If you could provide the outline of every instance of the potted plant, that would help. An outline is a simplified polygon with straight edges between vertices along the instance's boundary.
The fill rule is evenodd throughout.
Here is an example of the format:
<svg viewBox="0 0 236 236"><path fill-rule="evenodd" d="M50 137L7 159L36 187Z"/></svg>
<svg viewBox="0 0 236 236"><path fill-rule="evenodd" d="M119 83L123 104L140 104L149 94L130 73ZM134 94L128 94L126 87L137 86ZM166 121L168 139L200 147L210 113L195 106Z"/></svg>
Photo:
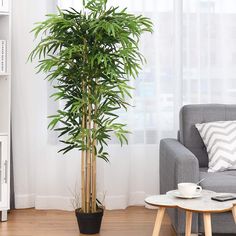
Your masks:
<svg viewBox="0 0 236 236"><path fill-rule="evenodd" d="M113 132L122 144L127 142L126 133L127 135L126 125L118 122L116 111L120 109L127 109L129 104L126 100L127 96L131 98L129 82L131 77L136 78L141 67L145 60L139 50L138 44L141 34L145 32L152 32L152 24L149 19L140 15L136 16L128 13L126 9L121 10L117 7L107 7L107 0L89 0L83 2L83 10L79 11L72 8L68 10L58 9L58 14L50 14L45 21L39 22L33 30L36 38L40 36L40 40L29 56L30 61L39 58L38 71L47 73L46 79L52 83L56 91L53 95L54 99L63 101L64 107L51 117L50 128L58 132L64 147L59 151L65 153L73 149L81 150L81 207L75 210L81 233L92 234L99 232L104 208L99 207L96 197L96 159L101 158L108 162L108 154L104 149Z"/></svg>

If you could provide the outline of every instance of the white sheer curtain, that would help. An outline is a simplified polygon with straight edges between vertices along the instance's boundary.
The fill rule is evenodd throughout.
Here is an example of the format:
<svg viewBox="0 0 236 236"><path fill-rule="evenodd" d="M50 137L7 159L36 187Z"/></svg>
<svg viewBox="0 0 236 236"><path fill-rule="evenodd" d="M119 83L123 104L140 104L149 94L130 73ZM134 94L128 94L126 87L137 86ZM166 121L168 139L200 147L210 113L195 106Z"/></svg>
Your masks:
<svg viewBox="0 0 236 236"><path fill-rule="evenodd" d="M153 19L155 32L151 35L145 34L141 41L141 48L148 61L137 80L132 83L136 89L133 93L134 97L132 101L134 108L130 108L128 113L121 114L121 119L127 122L132 133L129 137L129 145L122 148L114 139L109 145L110 159L110 165L99 161L98 166L98 190L100 198L105 194L105 204L108 209L121 208L135 204L142 204L145 196L158 193L159 189L159 167L158 148L160 139L164 137L176 137L176 132L178 128L178 110L185 103L235 103L236 89L236 75L235 71L236 57L236 1L232 0L148 0L126 1L110 0L111 4L125 6L132 12L143 14ZM50 91L46 82L42 79L44 75L36 75L32 64L25 65L26 56L33 47L32 36L28 33L32 27L32 22L42 20L45 13L53 10L51 2L45 0L33 3L29 0L15 1L15 8L13 16L13 94L12 98L13 106L13 143L15 178L16 207L34 207L44 209L52 208L61 209L71 209L70 201L71 195L69 189L79 188L80 180L80 160L78 151L71 152L65 157L56 153L60 146L56 140L55 134L47 131L47 115L55 112L58 105L47 99ZM64 8L72 6L77 8L81 7L80 0L59 0L58 4Z"/></svg>

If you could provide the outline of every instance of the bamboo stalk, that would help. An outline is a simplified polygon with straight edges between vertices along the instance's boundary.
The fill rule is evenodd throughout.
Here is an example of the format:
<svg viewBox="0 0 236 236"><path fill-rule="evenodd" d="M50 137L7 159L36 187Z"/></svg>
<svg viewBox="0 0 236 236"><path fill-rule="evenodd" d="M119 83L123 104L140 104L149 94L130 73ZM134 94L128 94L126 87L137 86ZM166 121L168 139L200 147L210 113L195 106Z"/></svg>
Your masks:
<svg viewBox="0 0 236 236"><path fill-rule="evenodd" d="M88 213L90 209L90 199L91 183L91 160L89 141L88 142L89 137L87 137L86 143L87 142L86 159L86 213ZM87 125L89 122L89 117L87 120ZM90 134L87 135L89 136Z"/></svg>
<svg viewBox="0 0 236 236"><path fill-rule="evenodd" d="M86 157L87 166L86 167L87 171L86 172L86 204L87 212L90 212L91 208L91 105L89 102L88 108L87 125L88 132L87 137L87 141L86 139L87 144ZM90 90L88 87L88 97L90 94Z"/></svg>
<svg viewBox="0 0 236 236"><path fill-rule="evenodd" d="M87 96L86 116L85 124L87 133L86 134L86 158L85 162L86 164L85 169L86 171L85 176L86 174L84 185L86 186L85 197L85 212L88 213L90 212L90 203L91 183L91 152L90 148L91 144L90 140L91 118L91 112L90 105L87 105L91 103L90 102L89 95L90 97L90 89L88 83L88 78L86 78L87 80L85 85L84 86L84 92L86 92ZM86 64L87 58L87 42L85 38L83 39L84 43L84 51L83 60L84 64Z"/></svg>
<svg viewBox="0 0 236 236"><path fill-rule="evenodd" d="M85 181L85 152L86 151L82 150L81 159L81 200L82 202L81 207L83 212L85 212L85 185L84 187Z"/></svg>
<svg viewBox="0 0 236 236"><path fill-rule="evenodd" d="M90 161L90 151L88 148L86 151L86 206L85 210L86 208L85 212L88 213L89 213L90 203L89 205L90 201L90 164L91 166Z"/></svg>
<svg viewBox="0 0 236 236"><path fill-rule="evenodd" d="M96 135L97 125L95 121L93 121L93 132L94 134L92 146L92 208L93 212L96 212L96 194L97 196L96 187L96 170L97 166L96 159L96 152L95 154L97 142L96 141ZM94 112L96 118L97 108L97 104L95 102L94 108ZM95 81L97 86L97 78ZM96 88L95 91L96 93Z"/></svg>
<svg viewBox="0 0 236 236"><path fill-rule="evenodd" d="M96 212L96 156L95 152L96 144L96 139L94 136L93 140L92 149L93 147L92 152L92 208L93 212ZM95 134L97 127L97 126L95 122L93 122L93 128ZM96 112L96 107L95 110Z"/></svg>
<svg viewBox="0 0 236 236"><path fill-rule="evenodd" d="M83 212L85 212L86 208L85 210L85 173L86 175L85 168L85 152L86 151L82 150L81 159L81 202L82 200L81 207ZM82 110L83 113L82 118L82 126L83 138L82 136L83 143L83 147L84 149L85 142L84 131L86 127L85 126L86 117L84 111L84 107ZM84 93L84 83L82 83L82 90Z"/></svg>

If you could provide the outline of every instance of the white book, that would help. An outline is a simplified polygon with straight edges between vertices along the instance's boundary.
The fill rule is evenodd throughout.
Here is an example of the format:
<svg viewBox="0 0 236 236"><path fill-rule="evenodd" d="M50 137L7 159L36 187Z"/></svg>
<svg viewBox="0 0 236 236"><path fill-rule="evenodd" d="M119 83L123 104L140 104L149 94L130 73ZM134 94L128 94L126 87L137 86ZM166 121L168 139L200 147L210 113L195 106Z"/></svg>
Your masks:
<svg viewBox="0 0 236 236"><path fill-rule="evenodd" d="M8 12L9 10L9 0L0 0L0 12Z"/></svg>
<svg viewBox="0 0 236 236"><path fill-rule="evenodd" d="M2 73L6 73L7 71L6 65L7 55L7 44L6 40L0 40L0 74Z"/></svg>

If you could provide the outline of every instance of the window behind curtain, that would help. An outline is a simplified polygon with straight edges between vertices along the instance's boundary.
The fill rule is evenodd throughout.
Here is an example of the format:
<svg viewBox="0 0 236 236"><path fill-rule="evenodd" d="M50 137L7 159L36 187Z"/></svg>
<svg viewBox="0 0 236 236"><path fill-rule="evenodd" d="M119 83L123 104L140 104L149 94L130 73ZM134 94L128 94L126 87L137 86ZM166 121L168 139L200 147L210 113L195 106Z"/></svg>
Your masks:
<svg viewBox="0 0 236 236"><path fill-rule="evenodd" d="M154 23L154 34L145 34L142 38L140 44L140 48L147 59L147 63L143 68L137 80L131 82L135 89L133 92L132 106L128 112L120 111L119 114L121 120L128 123L129 128L132 132L129 139L130 144L158 144L160 137L175 137L178 126L178 111L183 104L196 103L235 103L236 93L236 46L235 42L236 34L236 0L160 0L116 1L109 1L110 4L128 8L132 12L136 14L143 14L151 18ZM73 0L59 0L59 5L63 8L67 8L72 6L79 9L82 1ZM181 20L182 24L178 26L178 31L176 31L176 14ZM181 81L178 79L177 70L181 71ZM181 45L175 44L179 36L181 41ZM177 52L182 61L178 64L178 57ZM183 8L178 10L179 4L182 4ZM111 143L118 143L115 139ZM180 67L176 69L176 64Z"/></svg>

